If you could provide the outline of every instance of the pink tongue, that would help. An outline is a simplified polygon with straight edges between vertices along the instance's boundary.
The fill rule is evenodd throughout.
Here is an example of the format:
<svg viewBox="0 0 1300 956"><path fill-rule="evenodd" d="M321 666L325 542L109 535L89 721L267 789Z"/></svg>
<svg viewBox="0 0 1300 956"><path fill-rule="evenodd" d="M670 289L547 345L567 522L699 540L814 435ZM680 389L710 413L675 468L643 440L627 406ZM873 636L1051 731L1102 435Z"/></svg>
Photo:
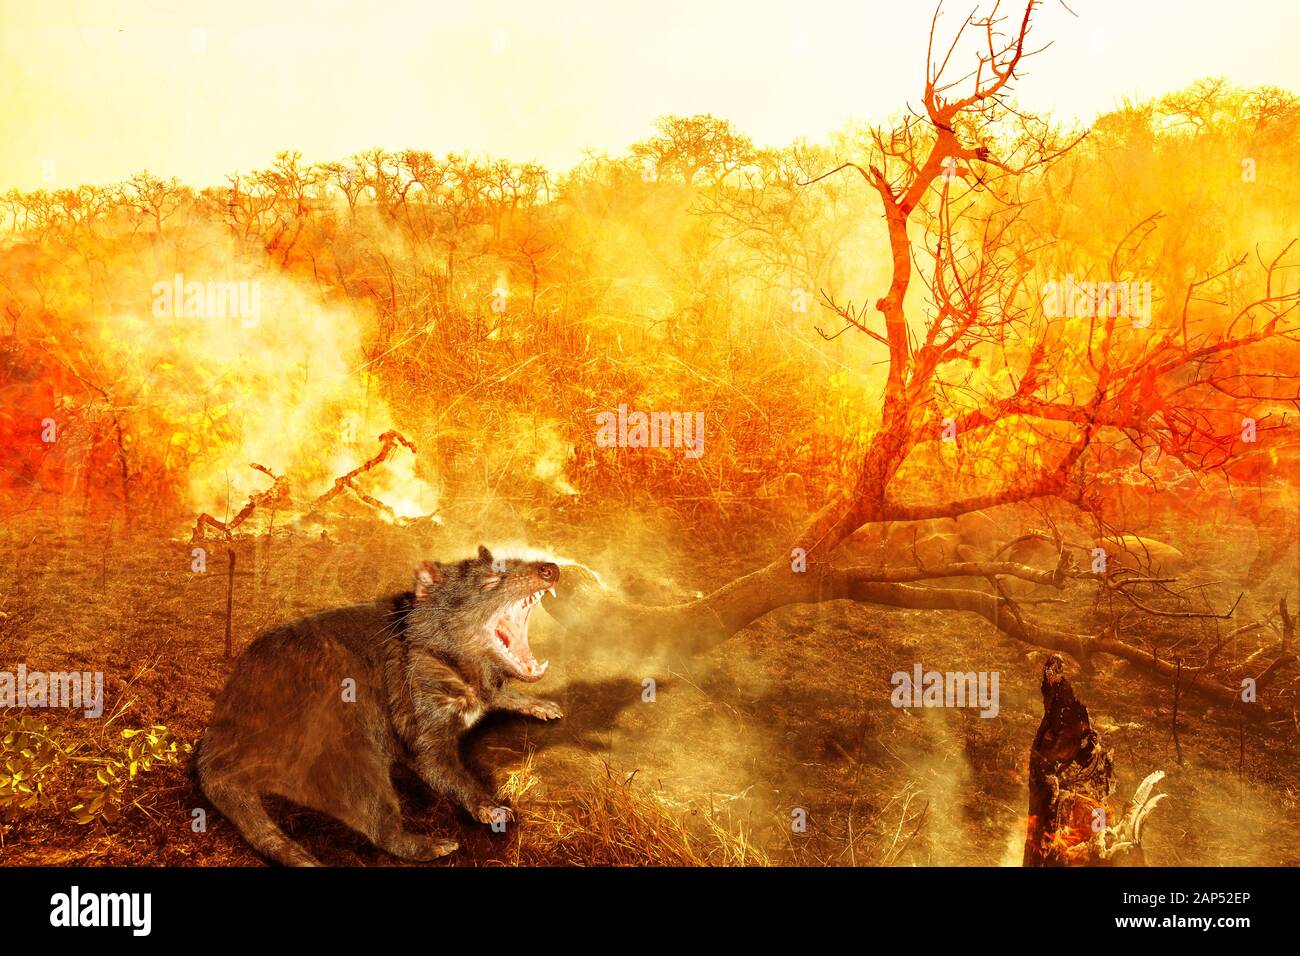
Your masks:
<svg viewBox="0 0 1300 956"><path fill-rule="evenodd" d="M509 649L526 665L534 664L534 658L525 639L513 640L513 636L505 623L501 621L496 628L496 635L503 645Z"/></svg>

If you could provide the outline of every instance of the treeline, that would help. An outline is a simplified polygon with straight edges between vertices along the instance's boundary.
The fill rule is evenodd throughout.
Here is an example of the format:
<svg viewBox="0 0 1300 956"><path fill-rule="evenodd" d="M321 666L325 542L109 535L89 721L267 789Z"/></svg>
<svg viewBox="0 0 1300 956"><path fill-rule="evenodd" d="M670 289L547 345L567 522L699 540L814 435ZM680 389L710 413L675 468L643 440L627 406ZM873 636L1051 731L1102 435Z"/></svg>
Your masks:
<svg viewBox="0 0 1300 956"><path fill-rule="evenodd" d="M270 166L200 189L144 171L119 184L5 193L0 199L0 334L6 335L0 442L24 442L28 420L63 402L89 444L88 467L103 487L166 489L204 450L176 458L173 417L153 425L142 379L158 373L159 353L133 359L130 342L100 335L105 314L127 311L147 316L149 287L198 265L219 279L223 260L290 280L361 321L359 373L391 404L399 423L434 451L422 465L452 487L460 475L512 477L558 493L593 492L631 500L650 494L713 506L738 500L787 470L805 475L812 498L849 468L876 414L866 399L878 373L873 342L840 324L823 305L827 295L869 311L888 271L888 249L872 188L855 174L819 177L847 161L867 165L880 143L869 126L851 125L825 142L762 148L729 122L711 116L667 117L623 155L590 155L565 173L507 159L372 149L340 161L306 162L298 152L281 152ZM1128 105L1099 118L1076 149L1024 183L1026 242L1042 240L1038 280L1103 271L1117 241L1148 215L1164 215L1143 251L1159 304L1206 269L1285 236L1300 202L1300 97L1277 89L1242 90L1210 79L1163 98ZM698 460L668 453L634 455L595 447L593 415L617 406L706 412L708 452ZM31 456L10 472L9 483L38 485L44 464Z"/></svg>

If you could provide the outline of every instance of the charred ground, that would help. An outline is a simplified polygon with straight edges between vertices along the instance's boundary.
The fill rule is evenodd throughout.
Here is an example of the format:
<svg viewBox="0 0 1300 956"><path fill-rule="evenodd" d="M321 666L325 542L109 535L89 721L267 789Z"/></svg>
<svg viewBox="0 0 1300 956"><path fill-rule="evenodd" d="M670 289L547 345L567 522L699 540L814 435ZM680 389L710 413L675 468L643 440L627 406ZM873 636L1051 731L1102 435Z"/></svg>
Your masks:
<svg viewBox="0 0 1300 956"><path fill-rule="evenodd" d="M503 715L491 718L467 741L467 759L515 805L521 820L503 835L470 821L408 779L399 783L413 829L454 834L463 847L446 864L756 863L946 865L1017 863L1024 835L1027 751L1042 712L1036 684L1043 652L1012 641L973 616L867 607L843 601L778 610L700 657L682 657L669 644L649 653L626 635L576 639L543 614L534 622L536 647L554 663L540 690L563 703L566 718L549 726ZM54 728L64 745L83 757L117 748L121 729L163 724L182 742L196 742L232 664L223 658L227 544L211 541L208 573L191 571L191 544L182 536L28 520L10 525L1 572L0 660L44 669L105 671L105 718L91 721L59 711L28 711ZM495 524L502 548L523 541L560 559L588 562L631 597L653 604L731 580L779 529L738 520L705 536L698 527L671 524L618 537L611 516L521 522L503 535L506 516L483 517L477 506L450 513L445 527L395 528L372 522L341 522L327 536L286 533L237 539L233 629L236 651L267 626L305 612L400 589L419 557L455 558ZM1072 680L1117 758L1121 800L1146 773L1163 768L1170 796L1148 825L1147 858L1151 864L1294 865L1300 858L1296 724L1244 725L1238 716L1184 694L1178 720L1181 767L1172 733L1173 691L1123 663L1100 659L1091 674L1072 666ZM143 772L126 786L121 817L80 825L66 812L90 770L70 762L47 781L51 805L20 814L2 828L5 864L252 865L260 861L228 823L207 806L183 763ZM918 662L933 670L1000 672L1000 713L988 720L972 710L892 708L889 676ZM289 832L329 864L397 864L327 818L281 804L272 808ZM1180 543L1214 569L1240 563L1241 538L1227 525L1182 529ZM1264 615L1296 575L1292 549L1240 606L1239 616ZM1075 588L1061 602L1034 609L1061 623L1099 623L1105 615L1087 588ZM1191 626L1172 618L1145 636L1159 649L1190 637ZM1277 639L1256 633L1235 640L1231 655L1260 657ZM209 812L206 832L191 829L196 807ZM795 810L806 813L806 833L791 830Z"/></svg>

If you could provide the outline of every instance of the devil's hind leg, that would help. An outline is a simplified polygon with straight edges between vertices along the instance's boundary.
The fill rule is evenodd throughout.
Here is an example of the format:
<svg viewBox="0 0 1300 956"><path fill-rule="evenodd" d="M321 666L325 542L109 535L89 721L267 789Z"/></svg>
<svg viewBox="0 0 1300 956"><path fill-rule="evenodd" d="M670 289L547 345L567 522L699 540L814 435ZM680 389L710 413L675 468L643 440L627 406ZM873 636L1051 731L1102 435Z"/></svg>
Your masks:
<svg viewBox="0 0 1300 956"><path fill-rule="evenodd" d="M264 855L286 866L320 866L319 862L301 846L286 835L274 822L266 811L260 794L247 786L218 778L205 778L202 782L204 792L215 807L233 823L252 847Z"/></svg>
<svg viewBox="0 0 1300 956"><path fill-rule="evenodd" d="M330 792L316 794L315 808L329 814L365 837L382 850L401 859L421 861L431 860L450 854L458 848L458 842L408 832L403 823L399 801L390 776L391 768L381 752L361 757L356 754L346 777L346 785Z"/></svg>

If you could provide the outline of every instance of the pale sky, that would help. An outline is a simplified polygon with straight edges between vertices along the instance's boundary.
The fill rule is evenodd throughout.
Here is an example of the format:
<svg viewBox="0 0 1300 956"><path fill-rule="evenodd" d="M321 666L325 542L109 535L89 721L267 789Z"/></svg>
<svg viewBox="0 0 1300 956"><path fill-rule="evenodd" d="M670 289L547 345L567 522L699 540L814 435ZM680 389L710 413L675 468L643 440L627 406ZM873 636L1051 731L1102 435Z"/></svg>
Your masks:
<svg viewBox="0 0 1300 956"><path fill-rule="evenodd" d="M491 2L348 0L0 0L0 189L54 187L121 179L142 168L199 186L220 183L228 172L268 166L278 149L298 149L308 161L338 160L371 146L489 153L566 169L589 147L616 153L649 134L656 115L707 112L730 119L761 144L783 144L800 135L821 138L853 117L875 120L918 100L931 4L928 0L501 0ZM1025 106L1088 119L1129 96L1148 97L1218 73L1242 85L1273 84L1300 91L1300 2L1287 0L1071 0L1072 17L1057 0L1046 0L1032 38L1055 45L1032 63L1018 93ZM947 22L965 14L971 4L948 0Z"/></svg>

